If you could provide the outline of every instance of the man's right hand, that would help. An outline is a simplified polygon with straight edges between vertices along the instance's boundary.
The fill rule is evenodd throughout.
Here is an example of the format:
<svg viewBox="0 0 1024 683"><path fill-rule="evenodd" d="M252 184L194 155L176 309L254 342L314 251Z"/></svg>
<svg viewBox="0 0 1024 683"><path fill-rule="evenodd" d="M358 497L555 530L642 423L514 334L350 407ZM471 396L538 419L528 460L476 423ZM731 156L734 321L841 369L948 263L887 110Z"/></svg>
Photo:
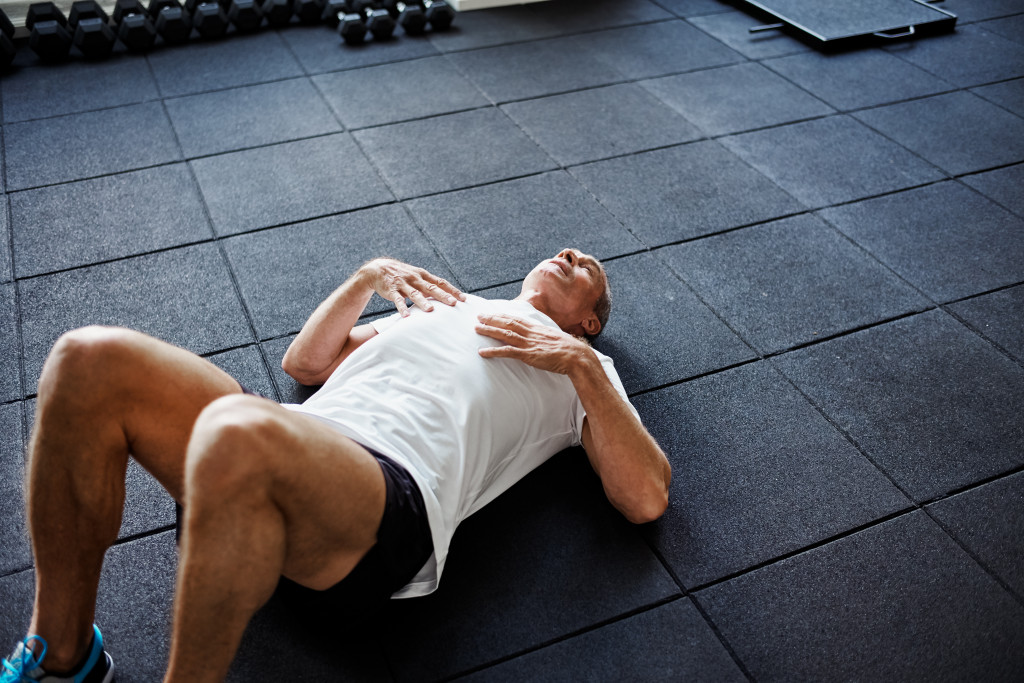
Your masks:
<svg viewBox="0 0 1024 683"><path fill-rule="evenodd" d="M359 270L359 275L368 287L384 298L393 302L401 315L405 317L409 314L406 298L411 299L414 305L425 311L431 311L433 307L430 299L452 306L465 299L465 295L457 288L444 279L436 276L424 269L412 266L391 258L378 258L365 263Z"/></svg>

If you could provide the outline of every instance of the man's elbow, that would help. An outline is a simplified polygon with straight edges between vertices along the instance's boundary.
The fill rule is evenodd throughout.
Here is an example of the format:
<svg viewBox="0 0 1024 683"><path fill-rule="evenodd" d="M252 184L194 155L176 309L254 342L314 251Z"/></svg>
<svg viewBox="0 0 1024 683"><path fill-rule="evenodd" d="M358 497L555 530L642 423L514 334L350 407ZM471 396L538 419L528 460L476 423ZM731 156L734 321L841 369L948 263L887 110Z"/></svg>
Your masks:
<svg viewBox="0 0 1024 683"><path fill-rule="evenodd" d="M292 357L286 354L281 363L281 367L284 372L301 384L307 386L313 386L321 382L316 381L320 379L307 371Z"/></svg>
<svg viewBox="0 0 1024 683"><path fill-rule="evenodd" d="M644 496L642 500L636 502L631 506L622 511L627 520L634 524L643 524L652 522L660 518L666 510L669 502L668 487L665 486Z"/></svg>

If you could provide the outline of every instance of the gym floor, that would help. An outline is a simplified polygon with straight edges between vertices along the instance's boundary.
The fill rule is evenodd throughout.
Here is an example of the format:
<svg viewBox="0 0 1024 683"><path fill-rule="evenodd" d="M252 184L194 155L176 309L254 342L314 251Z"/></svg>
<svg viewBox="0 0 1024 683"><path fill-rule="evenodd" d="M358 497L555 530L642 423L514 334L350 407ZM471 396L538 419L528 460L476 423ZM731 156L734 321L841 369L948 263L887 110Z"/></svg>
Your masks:
<svg viewBox="0 0 1024 683"><path fill-rule="evenodd" d="M786 35L747 33L759 21L717 0L552 0L533 5L461 13L452 32L346 49L328 27L295 27L100 61L40 67L26 48L2 79L3 205L0 217L0 638L5 655L27 626L34 584L21 495L23 456L41 364L59 333L91 322L134 327L203 354L253 389L287 402L309 395L278 369L283 352L313 307L365 259L385 253L420 264L485 297L510 296L534 263L572 244L605 259L616 296L612 319L598 346L613 357L633 401L675 466L670 509L656 524L632 527L610 508L580 451L561 453L460 529L439 592L372 612L355 606L315 629L278 596L253 620L230 680L298 680L1022 680L1024 676L1024 140L1024 4L1019 0L949 0L941 6L959 16L956 33L826 55ZM166 661L176 555L173 502L133 465L121 540L109 553L96 616L124 682L158 680Z"/></svg>

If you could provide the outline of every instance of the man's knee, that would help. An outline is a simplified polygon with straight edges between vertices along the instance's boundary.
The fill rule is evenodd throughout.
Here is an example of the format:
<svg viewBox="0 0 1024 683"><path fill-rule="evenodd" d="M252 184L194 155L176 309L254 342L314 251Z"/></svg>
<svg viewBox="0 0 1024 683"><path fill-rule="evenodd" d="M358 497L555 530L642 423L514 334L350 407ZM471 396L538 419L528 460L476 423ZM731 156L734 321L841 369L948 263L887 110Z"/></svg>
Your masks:
<svg viewBox="0 0 1024 683"><path fill-rule="evenodd" d="M243 491L254 492L266 483L277 463L278 452L274 444L280 444L285 431L280 418L266 400L242 394L234 394L216 399L203 409L194 425L186 457L186 499L211 494L221 498Z"/></svg>
<svg viewBox="0 0 1024 683"><path fill-rule="evenodd" d="M89 326L65 332L55 343L44 365L39 381L39 392L41 396L69 383L76 384L87 383L92 393L107 384L102 380L115 377L130 349L133 337L140 334L123 328L96 326Z"/></svg>

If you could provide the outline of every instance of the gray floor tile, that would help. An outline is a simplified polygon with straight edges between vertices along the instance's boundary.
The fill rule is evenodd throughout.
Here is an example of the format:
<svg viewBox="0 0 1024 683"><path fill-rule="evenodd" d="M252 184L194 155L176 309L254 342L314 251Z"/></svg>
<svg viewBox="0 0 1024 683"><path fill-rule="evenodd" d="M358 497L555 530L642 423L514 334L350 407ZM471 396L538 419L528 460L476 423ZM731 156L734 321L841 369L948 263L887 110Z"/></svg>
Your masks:
<svg viewBox="0 0 1024 683"><path fill-rule="evenodd" d="M675 20L586 34L573 38L573 43L631 79L648 78L674 73L723 65L743 61L743 56L686 23Z"/></svg>
<svg viewBox="0 0 1024 683"><path fill-rule="evenodd" d="M490 103L445 57L434 57L317 76L313 80L343 123L350 129L414 119L484 106Z"/></svg>
<svg viewBox="0 0 1024 683"><path fill-rule="evenodd" d="M156 99L158 95L154 79L144 57L127 57L95 62L72 61L62 64L22 70L6 74L0 82L4 104L4 121L11 122L54 116L124 105Z"/></svg>
<svg viewBox="0 0 1024 683"><path fill-rule="evenodd" d="M820 207L901 189L940 179L942 175L936 168L922 161L909 152L846 116L834 116L827 118L723 138L725 145L792 195L809 207Z"/></svg>
<svg viewBox="0 0 1024 683"><path fill-rule="evenodd" d="M21 346L18 335L18 310L15 284L0 284L0 401L7 401L22 398L23 394L21 382Z"/></svg>
<svg viewBox="0 0 1024 683"><path fill-rule="evenodd" d="M483 670L462 680L469 682L510 682L555 680L557 672L590 682L636 680L741 681L747 680L690 600L681 599Z"/></svg>
<svg viewBox="0 0 1024 683"><path fill-rule="evenodd" d="M171 126L161 104L155 102L4 126L8 191L124 171L181 159L181 154ZM139 136L125 131L145 131L145 144L140 144Z"/></svg>
<svg viewBox="0 0 1024 683"><path fill-rule="evenodd" d="M1024 187L1024 163L975 175L965 176L961 181L985 195L985 196L1020 216L1024 218L1024 192L1020 189Z"/></svg>
<svg viewBox="0 0 1024 683"><path fill-rule="evenodd" d="M983 22L978 25L983 29L1014 41L1024 43L1024 14L1016 14L1016 15L998 19Z"/></svg>
<svg viewBox="0 0 1024 683"><path fill-rule="evenodd" d="M915 40L887 48L890 52L960 87L969 87L1024 76L1024 45L974 26L962 26L953 34L929 37L925 40Z"/></svg>
<svg viewBox="0 0 1024 683"><path fill-rule="evenodd" d="M839 109L847 110L889 103L934 94L952 89L949 83L883 50L858 50L832 54L813 51L765 61L766 66Z"/></svg>
<svg viewBox="0 0 1024 683"><path fill-rule="evenodd" d="M0 575L5 575L13 571L26 568L32 564L32 553L27 531L23 492L25 439L23 433L22 403L0 404L0 517L3 521L0 531ZM5 619L9 617L9 611L5 604Z"/></svg>
<svg viewBox="0 0 1024 683"><path fill-rule="evenodd" d="M1024 405L1024 370L942 311L931 311L784 355L773 362L859 444L869 456L917 501L925 501L1024 464L1024 437L1019 418Z"/></svg>
<svg viewBox="0 0 1024 683"><path fill-rule="evenodd" d="M1019 359L1024 361L1024 285L951 304L949 308L973 327Z"/></svg>
<svg viewBox="0 0 1024 683"><path fill-rule="evenodd" d="M721 135L770 126L835 113L832 108L756 63L742 64L678 75L644 82L643 86L710 135Z"/></svg>
<svg viewBox="0 0 1024 683"><path fill-rule="evenodd" d="M278 33L307 73L314 74L362 67L436 55L438 51L425 36L414 37L403 34L398 38L384 42L369 41L362 45L350 46L343 42L336 31L331 30L322 25L310 26L293 25ZM464 18L460 14L456 25L462 24Z"/></svg>
<svg viewBox="0 0 1024 683"><path fill-rule="evenodd" d="M168 97L222 89L289 78L303 75L302 68L276 31L268 31L248 36L234 36L228 41L193 41L184 46L168 47L152 52L148 58L162 95Z"/></svg>
<svg viewBox="0 0 1024 683"><path fill-rule="evenodd" d="M537 6L540 2L520 5L509 5L478 11L461 12L449 31L428 33L429 40L440 51L449 52L482 48L505 44L549 38L560 35L566 30L550 20L546 14L538 12ZM627 3L616 3L623 6Z"/></svg>
<svg viewBox="0 0 1024 683"><path fill-rule="evenodd" d="M933 516L991 570L1019 594L1024 596L1024 565L1020 561L1020 540L1024 535L1024 473L1017 473L930 505L927 510Z"/></svg>
<svg viewBox="0 0 1024 683"><path fill-rule="evenodd" d="M910 507L911 502L814 409L790 384L763 361L637 397L636 406L649 430L669 456L674 471L668 512L643 530L688 590L728 576Z"/></svg>
<svg viewBox="0 0 1024 683"><path fill-rule="evenodd" d="M220 253L214 245L199 245L21 281L20 286L27 391L34 393L42 364L54 341L65 331L88 324L120 325L142 331L201 354L253 342L252 336Z"/></svg>
<svg viewBox="0 0 1024 683"><path fill-rule="evenodd" d="M667 9L677 16L686 18L706 15L716 13L728 12L730 8L728 2L721 0L656 0L656 3Z"/></svg>
<svg viewBox="0 0 1024 683"><path fill-rule="evenodd" d="M972 92L1024 118L1024 79L1016 79L1009 81L973 89Z"/></svg>
<svg viewBox="0 0 1024 683"><path fill-rule="evenodd" d="M649 93L633 84L623 84L509 104L502 107L507 114L563 166L691 141L701 137L700 131Z"/></svg>
<svg viewBox="0 0 1024 683"><path fill-rule="evenodd" d="M595 348L611 357L627 392L631 393L691 377L754 358L754 353L661 263L647 254L639 254L604 264L613 292L613 308L607 327L594 343Z"/></svg>
<svg viewBox="0 0 1024 683"><path fill-rule="evenodd" d="M503 102L546 95L611 83L623 79L619 71L595 59L585 51L566 39L553 39L450 54L448 58L461 72L495 102Z"/></svg>
<svg viewBox="0 0 1024 683"><path fill-rule="evenodd" d="M9 228L7 196L0 194L0 282L7 282L13 279L13 272L11 252L11 240Z"/></svg>
<svg viewBox="0 0 1024 683"><path fill-rule="evenodd" d="M463 286L472 290L521 279L543 259L551 258L562 248L576 247L600 259L642 249L642 245L634 238L573 179L564 172L555 172L412 201L408 205L416 219L452 267ZM487 253L501 253L501 258L480 258Z"/></svg>
<svg viewBox="0 0 1024 683"><path fill-rule="evenodd" d="M211 238L213 234L197 188L188 167L182 163L17 193L11 196L14 253L19 278Z"/></svg>
<svg viewBox="0 0 1024 683"><path fill-rule="evenodd" d="M726 11L690 18L689 22L743 55L750 59L761 59L806 51L810 49L804 44L780 31L768 31L752 33L748 29L765 23L744 12ZM724 7L724 3L713 0L708 3Z"/></svg>
<svg viewBox="0 0 1024 683"><path fill-rule="evenodd" d="M339 134L199 159L191 162L218 234L231 234L391 201L393 197L348 134Z"/></svg>
<svg viewBox="0 0 1024 683"><path fill-rule="evenodd" d="M316 307L364 262L372 258L386 255L403 260L450 280L452 276L405 211L397 204L255 233L226 240L224 245L260 339L298 332ZM390 310L394 305L379 297L373 297L369 311Z"/></svg>
<svg viewBox="0 0 1024 683"><path fill-rule="evenodd" d="M631 0L624 2L617 0L559 0L554 2L540 2L531 6L531 10L551 24L560 28L562 34L575 33L663 20L672 18L671 14L667 12L656 3L648 0Z"/></svg>
<svg viewBox="0 0 1024 683"><path fill-rule="evenodd" d="M571 172L638 237L650 247L773 218L799 211L803 208L797 201L716 142L707 141L574 167Z"/></svg>
<svg viewBox="0 0 1024 683"><path fill-rule="evenodd" d="M958 184L947 182L822 211L822 216L934 300L944 302L1024 280L1024 224L1021 219Z"/></svg>
<svg viewBox="0 0 1024 683"><path fill-rule="evenodd" d="M682 244L658 252L734 330L763 353L771 353L912 311L927 308L931 303L819 219L804 215Z"/></svg>
<svg viewBox="0 0 1024 683"><path fill-rule="evenodd" d="M398 198L408 198L424 194L450 190L552 169L554 165L549 156L519 130L506 116L496 109L483 109L419 121L357 131L354 135L368 155L381 171Z"/></svg>
<svg viewBox="0 0 1024 683"><path fill-rule="evenodd" d="M698 593L697 598L756 680L822 680L841 675L860 680L1012 680L1024 674L1024 661L1016 654L1024 644L1024 610L924 514L918 511Z"/></svg>
<svg viewBox="0 0 1024 683"><path fill-rule="evenodd" d="M952 174L968 173L1024 160L1024 120L969 93L956 92L855 113L858 119Z"/></svg>
<svg viewBox="0 0 1024 683"><path fill-rule="evenodd" d="M4 605L4 619L0 619L0 640L3 644L4 649L9 652L8 648L13 649L14 644L24 638L31 619L34 591L34 579L32 570L27 570L0 577L0 598Z"/></svg>
<svg viewBox="0 0 1024 683"><path fill-rule="evenodd" d="M262 355L257 345L232 350L209 356L207 359L235 378L244 388L274 400L278 399L277 393L269 374Z"/></svg>
<svg viewBox="0 0 1024 683"><path fill-rule="evenodd" d="M1018 0L949 0L940 7L958 16L959 23L974 22L1021 13L1022 8Z"/></svg>
<svg viewBox="0 0 1024 683"><path fill-rule="evenodd" d="M580 451L569 451L555 457L482 511L465 520L454 538L438 592L420 599L390 601L386 617L389 628L388 657L397 681L437 680L541 644L560 636L658 602L680 593L665 570L629 524L607 502L599 483Z"/></svg>
<svg viewBox="0 0 1024 683"><path fill-rule="evenodd" d="M341 127L332 115L328 107L308 79L302 78L166 100L166 106L186 157L215 154L248 147L253 147L340 131Z"/></svg>

